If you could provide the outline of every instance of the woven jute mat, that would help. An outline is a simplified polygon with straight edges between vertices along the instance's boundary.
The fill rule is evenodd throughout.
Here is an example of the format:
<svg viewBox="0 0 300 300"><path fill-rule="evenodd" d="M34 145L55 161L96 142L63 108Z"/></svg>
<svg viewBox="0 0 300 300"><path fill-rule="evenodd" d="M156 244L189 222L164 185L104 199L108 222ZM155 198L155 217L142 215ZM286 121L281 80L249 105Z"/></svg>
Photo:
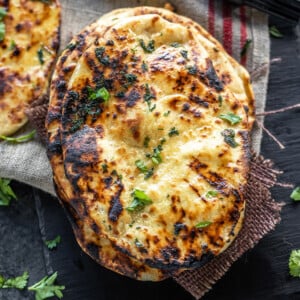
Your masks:
<svg viewBox="0 0 300 300"><path fill-rule="evenodd" d="M197 299L199 299L212 288L213 284L223 276L234 262L244 253L255 245L265 235L273 229L280 220L281 205L273 200L270 193L270 189L277 181L277 175L281 173L274 169L271 162L257 155L253 154L251 162L248 183L245 189L246 201L245 217L242 229L231 246L224 252L199 269L185 271L173 279ZM171 2L178 8L178 13L191 17L205 27L224 44L226 50L251 71L269 61L269 45L267 21L266 16L251 9L243 7L239 8L230 7L223 1L206 0L204 1L188 0L184 2L175 0ZM27 112L31 125L37 129L40 138L26 144L12 146L4 143L0 143L0 177L12 178L32 185L52 194L54 194L51 169L45 153L45 149L41 141L45 141L46 137L44 122L48 104L48 98L44 97L34 102ZM62 0L63 15L61 48L65 47L71 36L104 13L118 7L147 5L163 7L165 1L103 1L93 0L83 1L75 0L71 1ZM253 83L258 112L263 111L265 104L268 75L268 68L266 72L256 79ZM253 137L253 148L258 154L260 147L261 131L255 127ZM252 42L246 56L240 57L241 50L247 39L251 38Z"/></svg>

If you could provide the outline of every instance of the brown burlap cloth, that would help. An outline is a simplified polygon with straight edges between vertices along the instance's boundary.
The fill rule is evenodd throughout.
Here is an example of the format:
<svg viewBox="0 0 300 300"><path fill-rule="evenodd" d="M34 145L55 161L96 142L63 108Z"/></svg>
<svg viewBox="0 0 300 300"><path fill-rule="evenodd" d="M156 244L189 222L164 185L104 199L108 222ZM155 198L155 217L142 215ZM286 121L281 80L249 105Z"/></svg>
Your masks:
<svg viewBox="0 0 300 300"><path fill-rule="evenodd" d="M226 273L232 264L244 253L249 250L280 221L281 204L275 202L272 198L269 190L276 182L279 171L274 170L270 161L253 154L251 163L248 184L245 191L247 201L244 221L242 229L233 244L223 253L199 269L186 271L175 277L176 281L197 299L201 298L213 285L218 280ZM174 0L181 8L180 12L190 16L212 31L219 40L227 45L226 49L236 58L240 55L240 50L243 45L241 37L247 33L252 36L254 47L250 47L248 57L245 61L246 66L252 70L269 58L266 18L258 13L253 11L240 9L238 13L227 8L222 1L215 1L211 0L199 1L190 0L183 2ZM49 166L45 161L44 150L36 140L29 145L22 145L15 147L8 145L0 145L0 151L3 163L0 162L0 176L13 178L33 185L51 193L54 193L51 183L48 179L51 175ZM67 1L62 1L63 7L63 24L62 46L67 43L66 24L73 24L74 34L80 29L75 26L83 26L78 21L84 17L96 17L99 11L109 11L113 5L124 6L128 2L116 1L87 1L84 8L81 1ZM41 139L45 141L46 133L44 125L44 121L49 100L45 97L36 101L27 111L29 119L38 132ZM264 101L266 92L267 74L254 85L257 101L257 110L262 111L264 107ZM129 1L130 5L154 5L161 6L161 1L137 1ZM259 151L260 134L256 127L256 135L253 140L255 150ZM232 27L232 36L225 30L229 23ZM244 17L248 17L247 26L243 29ZM31 150L30 157L21 158ZM82 8L79 12L77 6ZM86 13L82 14L83 8Z"/></svg>

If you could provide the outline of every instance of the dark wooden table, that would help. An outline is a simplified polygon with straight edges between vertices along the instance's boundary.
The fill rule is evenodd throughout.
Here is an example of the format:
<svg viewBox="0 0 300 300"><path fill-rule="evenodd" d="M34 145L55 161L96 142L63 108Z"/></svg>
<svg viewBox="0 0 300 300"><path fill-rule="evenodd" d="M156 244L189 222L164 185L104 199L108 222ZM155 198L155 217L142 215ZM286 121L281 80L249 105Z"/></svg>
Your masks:
<svg viewBox="0 0 300 300"><path fill-rule="evenodd" d="M69 224L56 199L22 184L14 182L13 187L20 199L7 208L0 208L0 274L7 276L16 276L27 270L30 275L29 285L34 283L48 273L55 271L59 273L58 282L66 286L64 300L111 300L118 299L142 300L176 299L185 300L194 299L171 279L158 283L138 282L118 275L99 266L81 251L75 241ZM293 299L300 299L300 279L290 278L288 271L288 260L291 249L300 248L300 204L293 203L289 198L291 190L277 187L272 190L275 199L286 203L282 213L282 222L253 249L240 258L227 273L202 300ZM267 106L267 110L275 109L300 102L300 35L298 31L298 41L294 26L278 19L271 19L270 24L277 26L284 35L282 39L271 39L271 57L282 57L282 63L271 65ZM300 185L300 108L292 111L266 117L265 126L276 135L279 140L285 144L286 149L282 150L267 136L263 136L262 153L274 161L276 166L285 172L280 181L294 183ZM0 290L0 300L34 299L33 294L14 290ZM50 252L43 246L43 240L53 238L60 234L63 240L56 250Z"/></svg>

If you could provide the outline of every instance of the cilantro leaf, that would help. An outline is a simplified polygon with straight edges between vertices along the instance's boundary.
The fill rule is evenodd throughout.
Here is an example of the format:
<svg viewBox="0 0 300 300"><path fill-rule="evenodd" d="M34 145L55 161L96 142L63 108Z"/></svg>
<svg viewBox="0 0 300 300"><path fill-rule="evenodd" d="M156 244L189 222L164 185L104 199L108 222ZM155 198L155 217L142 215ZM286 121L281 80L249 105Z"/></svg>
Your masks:
<svg viewBox="0 0 300 300"><path fill-rule="evenodd" d="M235 140L235 134L234 130L230 129L226 129L222 131L221 134L224 138L224 140L227 144L233 148L235 148L239 145Z"/></svg>
<svg viewBox="0 0 300 300"><path fill-rule="evenodd" d="M289 264L289 271L291 276L296 277L300 277L300 249L296 250L292 250L291 255L290 253Z"/></svg>
<svg viewBox="0 0 300 300"><path fill-rule="evenodd" d="M11 188L9 184L10 184L10 180L8 179L0 178L0 206L7 206L9 205L11 200L13 199L17 199L16 195L15 194Z"/></svg>
<svg viewBox="0 0 300 300"><path fill-rule="evenodd" d="M278 30L276 26L272 26L269 28L269 32L272 37L278 38L282 38L283 36L283 34Z"/></svg>
<svg viewBox="0 0 300 300"><path fill-rule="evenodd" d="M45 241L45 243L48 248L49 249L51 250L57 247L57 246L61 241L61 236L59 235L57 236L52 240Z"/></svg>
<svg viewBox="0 0 300 300"><path fill-rule="evenodd" d="M199 223L194 226L199 229L204 228L212 224L212 222L208 221L201 221L203 222L199 222Z"/></svg>
<svg viewBox="0 0 300 300"><path fill-rule="evenodd" d="M3 19L7 14L7 12L5 8L4 7L0 7L0 21L4 20Z"/></svg>
<svg viewBox="0 0 300 300"><path fill-rule="evenodd" d="M214 197L218 195L218 191L212 190L211 190L206 193L206 197L210 198Z"/></svg>
<svg viewBox="0 0 300 300"><path fill-rule="evenodd" d="M43 65L45 63L44 56L43 47L41 47L37 52L38 58L41 65Z"/></svg>
<svg viewBox="0 0 300 300"><path fill-rule="evenodd" d="M295 201L300 201L300 186L299 186L295 188L292 192L290 196L290 198L294 200Z"/></svg>
<svg viewBox="0 0 300 300"><path fill-rule="evenodd" d="M5 24L1 22L0 23L0 40L1 42L4 38L5 34Z"/></svg>
<svg viewBox="0 0 300 300"><path fill-rule="evenodd" d="M106 102L107 104L110 97L110 95L109 93L105 87L103 87L97 90L93 90L91 87L87 87L88 89L88 99L91 100L95 100L100 98L100 99L104 100L105 104Z"/></svg>
<svg viewBox="0 0 300 300"><path fill-rule="evenodd" d="M65 289L65 286L63 286L55 285L54 283L57 277L57 271L50 276L46 276L38 282L27 289L35 292L35 299L38 300L48 299L49 298L55 296L61 299L63 298L63 294L61 291Z"/></svg>
<svg viewBox="0 0 300 300"><path fill-rule="evenodd" d="M171 137L177 135L178 136L179 135L179 131L174 127L172 127L169 132L168 134L170 138Z"/></svg>
<svg viewBox="0 0 300 300"><path fill-rule="evenodd" d="M26 142L34 138L36 131L37 130L32 130L32 131L25 135L20 136L15 138L11 137L7 137L7 136L0 135L0 139L4 140L8 142L15 143L19 143Z"/></svg>
<svg viewBox="0 0 300 300"><path fill-rule="evenodd" d="M242 119L242 118L237 115L236 115L232 113L225 113L227 114L223 114L219 115L219 118L223 120L228 121L231 125L235 125L239 123Z"/></svg>
<svg viewBox="0 0 300 300"><path fill-rule="evenodd" d="M0 288L4 288L2 289L9 288L14 288L22 290L23 289L26 287L28 280L29 277L28 272L24 272L22 275L14 278L5 279L4 277L0 275Z"/></svg>
<svg viewBox="0 0 300 300"><path fill-rule="evenodd" d="M139 42L140 45L144 51L144 52L151 53L155 50L155 42L154 40L150 40L148 43L148 45L146 45L143 39L140 39Z"/></svg>
<svg viewBox="0 0 300 300"><path fill-rule="evenodd" d="M130 204L126 209L131 212L142 209L147 205L152 204L153 202L150 197L146 195L144 191L137 189L135 189L132 194L133 198L132 202Z"/></svg>

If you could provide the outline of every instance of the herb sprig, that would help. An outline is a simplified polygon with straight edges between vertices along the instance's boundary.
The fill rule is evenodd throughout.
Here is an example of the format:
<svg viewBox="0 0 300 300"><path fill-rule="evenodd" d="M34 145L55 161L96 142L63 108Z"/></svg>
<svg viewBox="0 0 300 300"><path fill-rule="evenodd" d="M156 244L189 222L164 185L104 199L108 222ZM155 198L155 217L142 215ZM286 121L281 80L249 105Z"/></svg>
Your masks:
<svg viewBox="0 0 300 300"><path fill-rule="evenodd" d="M1 274L0 277L0 288L5 289L10 288L14 288L22 290L26 287L28 280L29 277L28 272L24 272L22 275L14 278L5 279Z"/></svg>
<svg viewBox="0 0 300 300"><path fill-rule="evenodd" d="M137 189L135 189L132 194L133 199L129 206L125 208L129 211L132 212L143 209L146 205L149 205L153 203L153 202L150 197L146 195L144 191Z"/></svg>
<svg viewBox="0 0 300 300"><path fill-rule="evenodd" d="M15 143L21 143L29 141L34 138L36 131L37 130L32 130L32 131L25 135L20 136L15 138L13 137L9 137L2 135L0 135L0 139L4 140L8 142Z"/></svg>
<svg viewBox="0 0 300 300"><path fill-rule="evenodd" d="M11 180L2 178L0 178L0 206L9 206L10 203L12 199L17 199L17 197L10 186L10 184Z"/></svg>

